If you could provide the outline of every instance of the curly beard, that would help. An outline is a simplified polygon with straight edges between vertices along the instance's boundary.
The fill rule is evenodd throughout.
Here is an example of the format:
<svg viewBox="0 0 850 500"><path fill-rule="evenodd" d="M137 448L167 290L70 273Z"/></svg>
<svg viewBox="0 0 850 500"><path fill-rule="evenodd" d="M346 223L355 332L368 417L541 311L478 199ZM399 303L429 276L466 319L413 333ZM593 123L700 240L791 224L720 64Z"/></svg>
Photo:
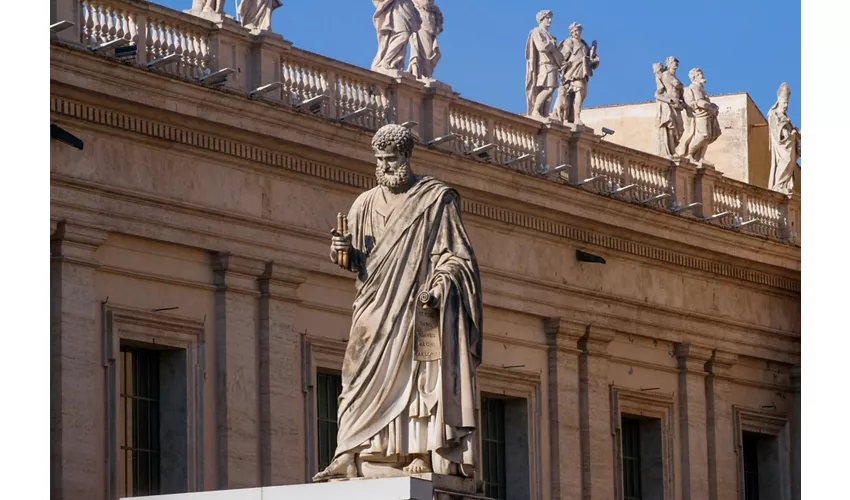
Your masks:
<svg viewBox="0 0 850 500"><path fill-rule="evenodd" d="M394 172L386 173L382 167L376 167L376 176L378 185L384 186L392 192L397 193L403 192L409 187L410 171L407 164L399 166Z"/></svg>

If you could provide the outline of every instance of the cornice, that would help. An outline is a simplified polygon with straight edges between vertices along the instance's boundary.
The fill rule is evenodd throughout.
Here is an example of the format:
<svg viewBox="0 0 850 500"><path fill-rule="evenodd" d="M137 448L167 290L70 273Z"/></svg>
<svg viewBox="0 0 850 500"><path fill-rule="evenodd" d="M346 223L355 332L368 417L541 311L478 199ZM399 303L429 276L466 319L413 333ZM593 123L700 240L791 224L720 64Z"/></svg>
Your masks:
<svg viewBox="0 0 850 500"><path fill-rule="evenodd" d="M94 123L243 159L249 161L287 170L364 190L369 189L375 185L374 175L344 169L258 146L239 142L223 137L132 116L125 113L101 108L67 99L59 96L51 96L51 111L59 115ZM522 213L472 199L462 198L462 212L501 223L571 240L576 242L614 250L675 265L794 292L800 292L800 281L778 275L757 271L741 266L735 266L717 261L673 251L669 249L594 231L567 224L550 218Z"/></svg>
<svg viewBox="0 0 850 500"><path fill-rule="evenodd" d="M114 105L122 101L134 117L147 114L151 117L174 115L175 122L198 121L197 127L217 131L228 130L230 136L256 142L262 139L288 142L310 148L312 154L342 156L347 167L353 158L366 164L373 162L368 147L371 131L350 124L297 112L289 108L262 100L252 100L237 92L203 87L197 83L119 63L81 52L52 50L51 65L59 69L53 82L66 86L67 91ZM528 211L535 213L548 210L636 233L670 240L660 245L684 250L683 245L695 252L714 252L718 260L732 254L736 260L757 262L795 270L799 269L799 248L760 236L727 230L708 223L638 206L623 200L598 195L579 188L543 180L506 169L501 169L433 148L417 149L417 166L424 162L439 166L441 178L454 185L475 189L474 185L489 197L499 196L529 206ZM129 80L136 82L136 92L118 92L114 89L125 89ZM333 149L322 149L322 140L334 145ZM176 106L165 108L160 102L176 102ZM285 119L288 127L278 126ZM203 117L197 112L203 108Z"/></svg>

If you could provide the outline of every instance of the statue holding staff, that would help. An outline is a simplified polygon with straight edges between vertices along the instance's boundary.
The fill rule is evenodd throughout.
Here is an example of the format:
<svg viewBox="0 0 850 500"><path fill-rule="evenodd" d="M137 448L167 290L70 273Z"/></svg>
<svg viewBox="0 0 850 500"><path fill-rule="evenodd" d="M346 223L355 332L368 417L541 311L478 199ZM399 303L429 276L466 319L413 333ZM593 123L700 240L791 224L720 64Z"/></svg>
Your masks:
<svg viewBox="0 0 850 500"><path fill-rule="evenodd" d="M689 73L690 85L684 89L683 96L685 105L684 110L684 131L676 150L676 155L682 158L686 157L696 162L703 161L708 146L719 138L721 131L718 120L719 107L711 102L704 88L705 78L701 68L693 68Z"/></svg>
<svg viewBox="0 0 850 500"><path fill-rule="evenodd" d="M414 145L412 133L405 127L393 124L380 128L371 142L377 161L377 186L358 196L345 219L340 218L331 243L330 260L357 274L352 323L342 370L342 391L339 399L337 448L331 465L314 477L314 481L356 477L381 477L432 472L473 478L477 403L475 374L482 355L482 309L480 276L474 252L460 216L459 193L435 178L415 175L409 164Z"/></svg>

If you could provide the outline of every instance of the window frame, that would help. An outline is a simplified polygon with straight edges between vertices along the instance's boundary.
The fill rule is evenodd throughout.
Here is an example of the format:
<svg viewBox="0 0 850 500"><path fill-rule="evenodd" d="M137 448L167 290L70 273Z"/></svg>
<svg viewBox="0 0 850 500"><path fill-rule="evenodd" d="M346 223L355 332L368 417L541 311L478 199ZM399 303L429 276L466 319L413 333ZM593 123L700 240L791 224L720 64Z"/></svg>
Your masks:
<svg viewBox="0 0 850 500"><path fill-rule="evenodd" d="M302 333L302 391L305 396L304 408L305 430L305 448L306 454L305 481L309 483L314 475L319 472L318 407L318 374L322 372L329 373L341 373L347 343L345 341Z"/></svg>
<svg viewBox="0 0 850 500"><path fill-rule="evenodd" d="M101 306L102 362L106 369L105 398L105 409L107 424L107 432L105 488L107 498L118 498L120 455L120 444L118 424L120 408L119 369L119 358L122 344L127 343L143 348L151 347L155 349L165 347L184 350L186 354L186 393L187 446L186 467L187 477L186 492L204 491L204 417L205 331L204 320L103 302Z"/></svg>
<svg viewBox="0 0 850 500"><path fill-rule="evenodd" d="M543 425L542 392L540 373L521 369L481 364L476 371L476 383L478 387L476 418L480 425L481 418L480 407L482 396L499 397L506 399L524 399L526 403L527 427L526 431L528 451L528 491L530 500L542 500L542 439L540 431ZM482 433L479 429L477 438L476 463L480 464L475 470L475 479L483 481Z"/></svg>
<svg viewBox="0 0 850 500"><path fill-rule="evenodd" d="M738 474L738 500L746 500L745 493L745 485L743 447L743 432L747 432L775 437L779 446L778 460L779 474L781 484L779 488L781 497L775 500L790 500L791 485L790 480L790 428L788 416L781 412L758 409L733 404L733 421L736 455L736 466ZM788 450L788 453L782 453L783 449Z"/></svg>
<svg viewBox="0 0 850 500"><path fill-rule="evenodd" d="M674 394L655 391L642 391L618 386L611 384L611 423L616 467L614 476L615 486L615 500L624 500L623 454L622 435L622 416L642 417L659 419L661 428L662 472L662 489L664 498L675 498L675 480L674 471L675 403Z"/></svg>

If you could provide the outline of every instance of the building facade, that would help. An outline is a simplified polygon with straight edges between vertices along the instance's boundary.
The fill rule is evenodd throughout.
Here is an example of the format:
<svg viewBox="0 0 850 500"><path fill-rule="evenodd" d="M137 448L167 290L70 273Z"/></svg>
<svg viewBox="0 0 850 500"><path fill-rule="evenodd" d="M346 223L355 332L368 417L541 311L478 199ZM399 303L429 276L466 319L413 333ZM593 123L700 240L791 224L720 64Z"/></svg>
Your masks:
<svg viewBox="0 0 850 500"><path fill-rule="evenodd" d="M463 217L481 268L485 314L483 363L479 370L481 479L489 497L517 499L800 499L800 200L722 176L716 168L668 160L613 143L590 130L547 124L463 99L446 85L386 76L298 49L273 33L252 34L228 18L215 22L138 0L89 1L53 0L51 21L71 20L76 25L55 34L51 43L51 124L58 127L51 148L51 498L109 500L126 496L304 483L331 459L336 433L336 401L354 290L353 278L328 260L330 231L358 194L375 184L370 137L384 122L407 123L419 137L411 164L418 173L432 175L456 187L462 198ZM88 50L118 37L131 42L120 49ZM273 82L282 82L267 93L250 93Z"/></svg>

